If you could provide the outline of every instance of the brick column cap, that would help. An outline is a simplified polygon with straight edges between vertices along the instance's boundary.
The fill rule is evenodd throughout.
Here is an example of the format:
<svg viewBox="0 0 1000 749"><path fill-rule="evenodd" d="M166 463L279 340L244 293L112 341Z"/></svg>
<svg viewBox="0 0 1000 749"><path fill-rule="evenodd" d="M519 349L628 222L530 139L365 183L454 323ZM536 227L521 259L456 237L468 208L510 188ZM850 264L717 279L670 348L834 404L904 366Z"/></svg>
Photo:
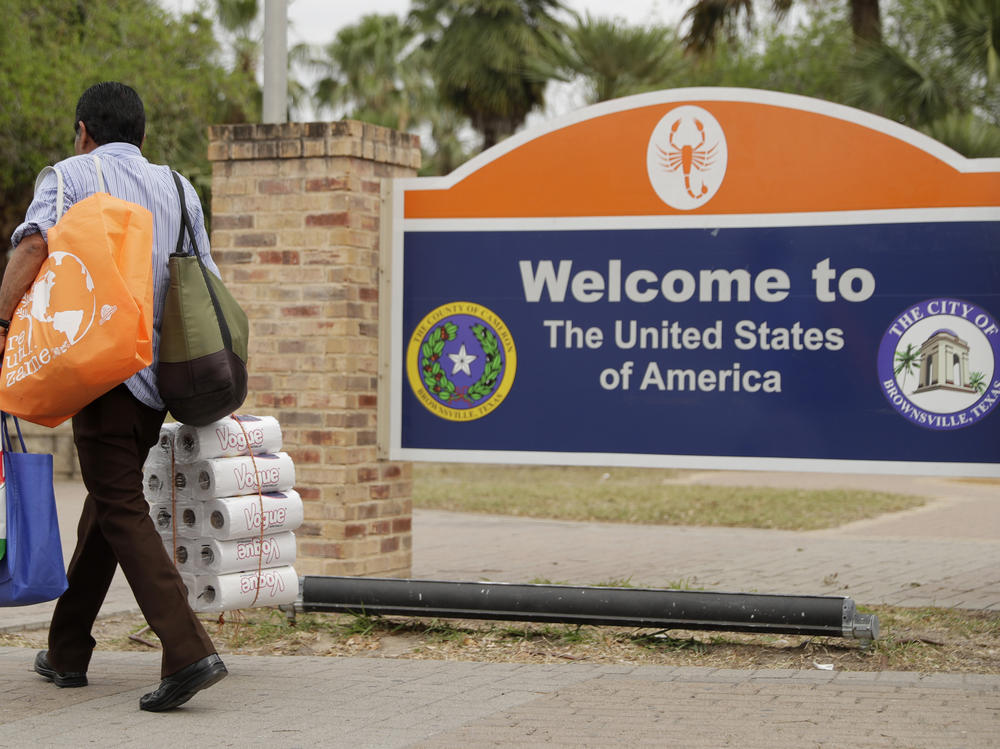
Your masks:
<svg viewBox="0 0 1000 749"><path fill-rule="evenodd" d="M209 129L209 161L307 158L314 157L356 157L397 166L419 169L421 156L419 136L368 123L352 120L344 120L333 122L213 125Z"/></svg>

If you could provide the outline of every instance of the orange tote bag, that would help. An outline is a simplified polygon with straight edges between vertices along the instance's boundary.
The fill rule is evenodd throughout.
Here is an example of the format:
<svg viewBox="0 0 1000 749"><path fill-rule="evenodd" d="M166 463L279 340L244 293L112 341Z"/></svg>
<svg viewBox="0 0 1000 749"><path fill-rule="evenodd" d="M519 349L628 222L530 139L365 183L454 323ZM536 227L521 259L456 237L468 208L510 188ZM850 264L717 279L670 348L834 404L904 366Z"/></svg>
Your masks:
<svg viewBox="0 0 1000 749"><path fill-rule="evenodd" d="M58 170L57 224L48 232L48 254L33 284L18 305L12 318L0 371L0 409L34 423L54 427L152 362L153 306L152 247L153 215L143 207L106 194L98 159L94 157L101 191L79 202L62 214L63 182Z"/></svg>

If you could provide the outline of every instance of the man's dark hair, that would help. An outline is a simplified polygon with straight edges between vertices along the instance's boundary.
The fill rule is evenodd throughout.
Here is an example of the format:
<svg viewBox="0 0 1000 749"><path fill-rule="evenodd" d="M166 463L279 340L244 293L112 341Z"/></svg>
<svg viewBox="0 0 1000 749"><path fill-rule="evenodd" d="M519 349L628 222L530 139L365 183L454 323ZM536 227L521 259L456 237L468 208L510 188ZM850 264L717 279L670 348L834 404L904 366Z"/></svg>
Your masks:
<svg viewBox="0 0 1000 749"><path fill-rule="evenodd" d="M116 142L123 142L141 146L145 131L145 114L142 102L135 90L124 84L116 82L101 82L87 89L81 96L76 107L74 127L78 132L80 121L84 123L88 133L98 146Z"/></svg>

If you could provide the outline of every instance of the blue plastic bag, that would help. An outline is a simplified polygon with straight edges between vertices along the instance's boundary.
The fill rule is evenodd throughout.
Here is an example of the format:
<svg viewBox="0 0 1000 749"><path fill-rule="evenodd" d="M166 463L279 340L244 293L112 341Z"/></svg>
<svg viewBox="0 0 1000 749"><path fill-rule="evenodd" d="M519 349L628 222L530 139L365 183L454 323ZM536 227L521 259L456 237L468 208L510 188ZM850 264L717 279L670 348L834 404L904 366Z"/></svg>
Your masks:
<svg viewBox="0 0 1000 749"><path fill-rule="evenodd" d="M14 420L21 449L20 453L13 452L7 425L7 414L0 413L3 471L6 482L7 540L6 554L0 562L0 606L29 605L58 598L67 587L53 486L52 455L27 453L16 416Z"/></svg>

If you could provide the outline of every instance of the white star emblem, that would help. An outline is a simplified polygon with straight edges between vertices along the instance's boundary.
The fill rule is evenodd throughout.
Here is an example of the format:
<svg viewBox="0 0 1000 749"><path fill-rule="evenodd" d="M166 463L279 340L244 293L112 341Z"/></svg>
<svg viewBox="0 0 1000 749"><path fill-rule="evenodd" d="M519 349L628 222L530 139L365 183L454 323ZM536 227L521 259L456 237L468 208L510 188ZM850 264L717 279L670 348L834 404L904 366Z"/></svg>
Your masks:
<svg viewBox="0 0 1000 749"><path fill-rule="evenodd" d="M468 354L465 346L463 343L457 354L447 354L454 364L451 374L454 375L461 372L468 376L471 376L470 364L478 358L476 355Z"/></svg>

